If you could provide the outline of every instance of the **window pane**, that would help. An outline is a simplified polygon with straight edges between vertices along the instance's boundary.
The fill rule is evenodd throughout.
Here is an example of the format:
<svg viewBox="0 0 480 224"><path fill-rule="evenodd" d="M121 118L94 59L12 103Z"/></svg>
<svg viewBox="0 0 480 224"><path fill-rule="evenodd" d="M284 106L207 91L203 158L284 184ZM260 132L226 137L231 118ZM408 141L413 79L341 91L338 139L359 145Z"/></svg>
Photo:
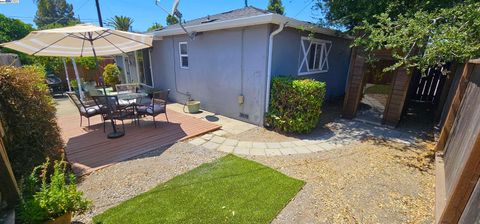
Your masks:
<svg viewBox="0 0 480 224"><path fill-rule="evenodd" d="M180 51L182 55L184 55L188 54L187 44L183 43L184 44L180 44Z"/></svg>
<svg viewBox="0 0 480 224"><path fill-rule="evenodd" d="M311 44L310 46L310 50L308 54L308 65L309 69L314 69L314 62L315 54L316 44Z"/></svg>
<svg viewBox="0 0 480 224"><path fill-rule="evenodd" d="M186 56L182 56L181 59L181 63L182 67L188 67L188 57Z"/></svg>
<svg viewBox="0 0 480 224"><path fill-rule="evenodd" d="M314 65L314 69L320 69L320 66L319 66L321 59L321 52L322 52L321 50L323 45L317 45L316 52L315 51L316 56Z"/></svg>
<svg viewBox="0 0 480 224"><path fill-rule="evenodd" d="M150 56L149 58L150 51L149 49L145 49L143 50L144 68L145 80L144 84L151 86L152 86L153 81L152 80L151 70L150 65Z"/></svg>
<svg viewBox="0 0 480 224"><path fill-rule="evenodd" d="M139 67L138 66L139 78L139 82L141 83L145 83L144 63L144 59L142 51L136 51L137 64Z"/></svg>

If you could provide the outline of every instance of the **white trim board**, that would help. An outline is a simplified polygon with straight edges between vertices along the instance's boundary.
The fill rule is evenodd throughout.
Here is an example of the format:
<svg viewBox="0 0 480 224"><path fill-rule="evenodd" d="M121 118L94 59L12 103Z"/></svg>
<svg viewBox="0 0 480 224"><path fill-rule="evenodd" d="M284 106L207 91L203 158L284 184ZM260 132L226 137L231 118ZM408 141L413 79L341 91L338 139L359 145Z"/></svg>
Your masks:
<svg viewBox="0 0 480 224"><path fill-rule="evenodd" d="M200 32L233 28L257 25L268 24L276 24L278 25L286 23L286 27L304 30L327 35L332 36L340 37L348 39L353 39L352 37L335 30L324 28L317 25L306 22L301 21L274 13L267 14L242 18L228 20L188 26L184 27L189 32ZM166 36L169 36L185 34L185 31L180 27L178 28L173 28L155 31L151 33L154 37L155 40L159 40Z"/></svg>

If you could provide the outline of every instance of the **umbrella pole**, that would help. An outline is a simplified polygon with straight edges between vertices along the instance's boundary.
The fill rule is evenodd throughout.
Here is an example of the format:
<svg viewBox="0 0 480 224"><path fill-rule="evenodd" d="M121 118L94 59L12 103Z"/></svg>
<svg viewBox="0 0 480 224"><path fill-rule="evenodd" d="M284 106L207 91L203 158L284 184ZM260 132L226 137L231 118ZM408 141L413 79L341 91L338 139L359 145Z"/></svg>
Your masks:
<svg viewBox="0 0 480 224"><path fill-rule="evenodd" d="M72 90L70 83L68 71L66 62L65 58L61 58L63 59L63 63L65 71L66 80L68 88L68 91L71 92Z"/></svg>
<svg viewBox="0 0 480 224"><path fill-rule="evenodd" d="M123 136L124 136L124 132L121 132L117 130L114 120L112 116L109 116L112 118L110 119L113 131L107 135L107 138L119 138ZM99 66L95 50L92 41L90 41L94 57L94 59L96 63L96 67L97 73L99 70ZM103 78L103 75L100 75L100 84L102 85L105 96L107 96L107 94ZM110 102L108 99L106 100L107 104L110 104ZM110 105L107 106L110 108Z"/></svg>
<svg viewBox="0 0 480 224"><path fill-rule="evenodd" d="M76 77L80 99L83 101L85 97L84 98L84 94L82 90L81 83L81 79L80 79L76 63L74 57L71 57L74 70Z"/></svg>

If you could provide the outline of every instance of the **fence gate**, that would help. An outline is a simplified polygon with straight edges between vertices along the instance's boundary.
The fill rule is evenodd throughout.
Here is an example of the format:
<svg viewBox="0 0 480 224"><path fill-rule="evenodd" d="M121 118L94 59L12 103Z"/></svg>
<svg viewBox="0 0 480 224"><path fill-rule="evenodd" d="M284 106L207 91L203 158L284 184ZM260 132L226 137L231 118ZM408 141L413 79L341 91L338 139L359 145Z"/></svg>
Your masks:
<svg viewBox="0 0 480 224"><path fill-rule="evenodd" d="M426 102L434 104L437 104L440 99L441 94L446 80L446 76L444 72L448 71L450 66L448 64L444 66L433 66L426 70L426 76L422 76L422 72L416 72L412 81L414 90L412 95L411 100L419 102Z"/></svg>

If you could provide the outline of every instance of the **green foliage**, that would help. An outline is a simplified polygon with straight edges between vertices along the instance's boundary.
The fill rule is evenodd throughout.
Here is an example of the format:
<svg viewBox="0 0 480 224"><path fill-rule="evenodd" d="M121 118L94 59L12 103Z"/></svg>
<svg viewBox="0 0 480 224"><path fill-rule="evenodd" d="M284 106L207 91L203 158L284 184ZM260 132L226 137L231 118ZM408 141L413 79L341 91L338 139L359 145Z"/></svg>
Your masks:
<svg viewBox="0 0 480 224"><path fill-rule="evenodd" d="M46 77L47 73L47 72L44 66L37 64L33 64L35 65L27 65L23 67L26 68L31 69L35 72L34 73L38 74L38 76L44 78L42 77Z"/></svg>
<svg viewBox="0 0 480 224"><path fill-rule="evenodd" d="M315 128L319 120L321 113L321 108L324 100L326 89L325 83L310 79L305 79L301 80L282 77L277 77L272 79L271 99L269 112L266 117L267 123L273 127L276 131L299 133L309 133Z"/></svg>
<svg viewBox="0 0 480 224"><path fill-rule="evenodd" d="M327 25L347 28L347 30L352 30L355 26L362 25L364 21L371 23L377 23L376 15L387 12L388 17L395 19L398 15L410 14L420 10L429 12L441 8L450 7L459 2L464 2L464 0L431 0L427 1L423 0L377 0L373 1L369 0L334 0L316 0L315 4L313 8L321 11L325 15L322 22Z"/></svg>
<svg viewBox="0 0 480 224"><path fill-rule="evenodd" d="M18 19L9 18L2 14L0 14L0 27L2 27L2 29L0 29L0 43L3 43L21 39L27 35L32 31L33 31L33 27L29 24L27 24Z"/></svg>
<svg viewBox="0 0 480 224"><path fill-rule="evenodd" d="M27 35L32 31L33 31L33 27L29 24L27 24L18 19L9 18L2 14L0 14L0 27L3 29L0 29L0 43L3 43L21 39ZM18 55L22 64L31 64L31 57L23 53L19 52L10 49L4 48L0 48L0 52L5 53L14 53Z"/></svg>
<svg viewBox="0 0 480 224"><path fill-rule="evenodd" d="M114 16L108 20L108 25L114 27L116 30L127 31L131 30L131 25L132 25L134 21L132 18L125 16Z"/></svg>
<svg viewBox="0 0 480 224"><path fill-rule="evenodd" d="M50 74L57 74L61 72L64 68L63 61L61 57L60 57L40 56L33 56L32 59L33 64L38 65L44 67L47 73Z"/></svg>
<svg viewBox="0 0 480 224"><path fill-rule="evenodd" d="M13 169L15 175L18 180L23 176L28 175L34 167L45 162L46 157L57 159L61 157L63 145L59 129L56 122L56 111L53 100L49 93L46 85L44 79L45 72L40 68L36 66L26 66L23 68L18 68L7 66L0 66L0 116L6 132L5 144Z"/></svg>
<svg viewBox="0 0 480 224"><path fill-rule="evenodd" d="M206 163L184 174L178 176L136 197L122 203L93 218L93 223L104 224L131 223L153 224L162 223L210 223L214 224L221 223L249 224L258 223L270 223L277 215L305 184L304 182L287 176L273 169L252 161L232 155L228 155L210 163Z"/></svg>
<svg viewBox="0 0 480 224"><path fill-rule="evenodd" d="M356 39L354 43L355 46L364 46L367 52L372 52L378 49L389 49L393 51L393 56L396 60L395 64L385 69L385 71L394 70L402 66L409 68L413 67L424 69L431 65L440 64L447 62L463 62L469 59L480 57L480 3L467 1L450 8L445 8L429 12L420 10L411 15L400 15L395 19L390 18L388 13L383 13L375 17L379 21L373 24L365 20L365 24L356 28L358 30L364 32L365 35Z"/></svg>
<svg viewBox="0 0 480 224"><path fill-rule="evenodd" d="M282 15L284 15L284 7L281 0L269 0L269 3L267 9L272 12Z"/></svg>
<svg viewBox="0 0 480 224"><path fill-rule="evenodd" d="M164 27L160 24L155 22L152 26L147 29L147 33L148 32L152 31L161 29Z"/></svg>
<svg viewBox="0 0 480 224"><path fill-rule="evenodd" d="M39 29L55 28L51 26L64 26L71 25L73 21L73 23L79 23L78 19L74 17L73 7L72 4L68 4L65 0L34 0L37 4L37 11L34 20L35 23ZM56 24L58 25L51 25Z"/></svg>
<svg viewBox="0 0 480 224"><path fill-rule="evenodd" d="M116 64L109 64L105 66L103 74L104 81L106 85L110 86L114 89L115 89L115 85L120 83L119 79L119 75L121 74L120 70Z"/></svg>
<svg viewBox="0 0 480 224"><path fill-rule="evenodd" d="M30 175L24 179L22 190L22 195L21 202L18 209L20 220L24 223L44 223L45 221L52 220L68 213L81 214L87 211L91 206L91 202L83 198L83 193L78 191L76 187L76 179L74 174L67 173L67 164L64 160L54 162L53 172L48 176L50 164L49 159L42 165L35 167Z"/></svg>
<svg viewBox="0 0 480 224"><path fill-rule="evenodd" d="M97 60L95 60L95 57L76 57L74 61L83 67L88 70L92 70L96 69L96 65L98 59L98 61L102 60L102 58L97 58Z"/></svg>
<svg viewBox="0 0 480 224"><path fill-rule="evenodd" d="M70 84L71 88L76 89L78 89L78 83L76 79L72 79L71 81L70 79Z"/></svg>
<svg viewBox="0 0 480 224"><path fill-rule="evenodd" d="M166 24L169 25L173 25L179 23L178 19L174 16L170 15L169 14L166 18Z"/></svg>

